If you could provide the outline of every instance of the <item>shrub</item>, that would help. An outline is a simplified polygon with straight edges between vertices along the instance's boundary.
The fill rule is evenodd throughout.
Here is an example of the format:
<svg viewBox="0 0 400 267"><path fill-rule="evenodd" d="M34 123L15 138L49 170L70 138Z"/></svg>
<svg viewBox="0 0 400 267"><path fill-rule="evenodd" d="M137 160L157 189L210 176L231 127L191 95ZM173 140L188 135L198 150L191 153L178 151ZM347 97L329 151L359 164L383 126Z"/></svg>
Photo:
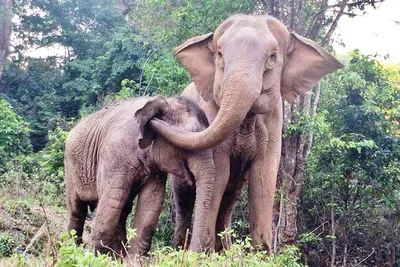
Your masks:
<svg viewBox="0 0 400 267"><path fill-rule="evenodd" d="M111 258L104 254L99 254L97 255L91 251L85 249L82 245L76 246L74 239L76 238L74 231L71 231L71 235L66 233L61 234L59 243L60 247L56 265L54 266L89 266L93 267L100 266L98 267L107 266L123 266L120 261L113 261Z"/></svg>
<svg viewBox="0 0 400 267"><path fill-rule="evenodd" d="M3 99L0 98L0 175L6 171L5 167L7 162L13 159L21 153L25 153L30 152L32 148L29 139L29 133L30 131L28 125L22 118L22 117L15 113L9 103Z"/></svg>
<svg viewBox="0 0 400 267"><path fill-rule="evenodd" d="M11 256L15 248L15 241L13 236L3 233L1 233L0 236L0 256L2 257L6 257Z"/></svg>
<svg viewBox="0 0 400 267"><path fill-rule="evenodd" d="M56 126L58 127L53 131L49 131L48 136L48 144L41 154L41 166L43 170L45 177L45 181L49 182L55 186L59 192L64 191L64 153L65 141L67 136L67 132L63 130L60 126Z"/></svg>

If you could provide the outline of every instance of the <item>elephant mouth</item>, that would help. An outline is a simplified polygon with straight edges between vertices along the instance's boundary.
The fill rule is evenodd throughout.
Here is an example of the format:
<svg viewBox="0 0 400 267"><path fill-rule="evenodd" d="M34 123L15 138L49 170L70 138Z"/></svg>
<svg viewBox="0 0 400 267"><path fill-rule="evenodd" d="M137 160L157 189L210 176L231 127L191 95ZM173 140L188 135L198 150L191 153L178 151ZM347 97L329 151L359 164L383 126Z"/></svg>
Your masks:
<svg viewBox="0 0 400 267"><path fill-rule="evenodd" d="M255 129L256 115L258 115L254 113L250 111L250 112L247 113L246 117L241 124L237 130L236 133L241 136L248 136L254 134Z"/></svg>

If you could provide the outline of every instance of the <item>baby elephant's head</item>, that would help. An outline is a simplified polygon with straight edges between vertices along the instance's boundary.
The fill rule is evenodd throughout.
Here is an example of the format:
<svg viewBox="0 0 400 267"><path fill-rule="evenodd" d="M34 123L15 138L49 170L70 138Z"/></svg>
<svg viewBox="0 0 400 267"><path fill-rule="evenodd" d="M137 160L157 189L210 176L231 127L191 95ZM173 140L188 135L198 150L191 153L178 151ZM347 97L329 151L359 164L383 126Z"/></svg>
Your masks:
<svg viewBox="0 0 400 267"><path fill-rule="evenodd" d="M148 148L151 144L150 153L152 160L160 170L173 174L179 177L190 184L196 181L196 186L211 186L215 175L215 169L212 149L208 149L193 151L183 150L173 145L154 131L151 125L151 120L157 120L163 123L167 123L174 126L177 131L185 131L196 132L204 130L208 127L208 121L203 111L193 102L181 96L177 97L165 98L157 96L145 100L135 114L135 117L138 123L140 132L138 142L141 149Z"/></svg>
<svg viewBox="0 0 400 267"><path fill-rule="evenodd" d="M148 147L156 137L155 133L151 130L150 120L160 120L172 125L176 126L177 129L193 132L198 132L206 129L209 125L206 117L203 111L199 108L197 104L182 96L165 98L161 96L154 96L156 97L151 97L141 100L141 107L135 112L135 117L139 125L140 134L139 139L139 147L143 149Z"/></svg>

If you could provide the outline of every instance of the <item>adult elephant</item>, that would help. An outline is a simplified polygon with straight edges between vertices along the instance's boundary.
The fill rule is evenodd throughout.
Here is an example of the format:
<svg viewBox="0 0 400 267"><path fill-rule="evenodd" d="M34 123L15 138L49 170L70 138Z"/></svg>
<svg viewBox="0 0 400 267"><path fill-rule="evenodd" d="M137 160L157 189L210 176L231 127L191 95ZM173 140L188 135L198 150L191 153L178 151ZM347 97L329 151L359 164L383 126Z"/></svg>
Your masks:
<svg viewBox="0 0 400 267"><path fill-rule="evenodd" d="M281 151L282 107L282 97L291 103L297 96L309 91L325 75L341 68L342 64L315 42L291 32L278 20L270 16L234 15L222 23L214 32L189 39L173 52L189 72L193 81L184 91L182 95L198 103L205 112L211 124L205 131L193 133L186 132L160 120L154 119L150 122L153 129L176 146L192 150L214 147L214 159L216 167L216 179L214 187L211 209L207 223L207 242L202 245L203 249L215 245L216 233L231 226L232 212L242 188L248 182L250 229L253 245L261 245L263 249L270 251L272 244L272 216L277 174ZM191 210L181 205L178 209L178 218L187 218L184 213ZM174 245L182 242L179 230ZM181 190L180 198L187 197L188 190ZM217 242L217 249L221 248L221 243Z"/></svg>

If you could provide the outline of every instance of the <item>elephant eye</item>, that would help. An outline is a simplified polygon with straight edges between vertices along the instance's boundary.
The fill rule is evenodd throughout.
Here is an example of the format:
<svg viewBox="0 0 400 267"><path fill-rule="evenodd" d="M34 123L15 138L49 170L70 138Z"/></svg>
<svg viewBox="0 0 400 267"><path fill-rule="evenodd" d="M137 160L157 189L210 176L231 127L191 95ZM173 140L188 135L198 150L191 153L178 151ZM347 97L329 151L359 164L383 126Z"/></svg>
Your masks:
<svg viewBox="0 0 400 267"><path fill-rule="evenodd" d="M276 52L274 52L270 55L269 60L271 60L276 61L277 56Z"/></svg>
<svg viewBox="0 0 400 267"><path fill-rule="evenodd" d="M268 59L266 63L266 69L271 69L275 66L277 59L277 54L274 50L274 52L272 52Z"/></svg>
<svg viewBox="0 0 400 267"><path fill-rule="evenodd" d="M219 51L217 52L218 58L217 63L218 61L218 66L222 69L224 69L224 64L223 55L221 51Z"/></svg>

